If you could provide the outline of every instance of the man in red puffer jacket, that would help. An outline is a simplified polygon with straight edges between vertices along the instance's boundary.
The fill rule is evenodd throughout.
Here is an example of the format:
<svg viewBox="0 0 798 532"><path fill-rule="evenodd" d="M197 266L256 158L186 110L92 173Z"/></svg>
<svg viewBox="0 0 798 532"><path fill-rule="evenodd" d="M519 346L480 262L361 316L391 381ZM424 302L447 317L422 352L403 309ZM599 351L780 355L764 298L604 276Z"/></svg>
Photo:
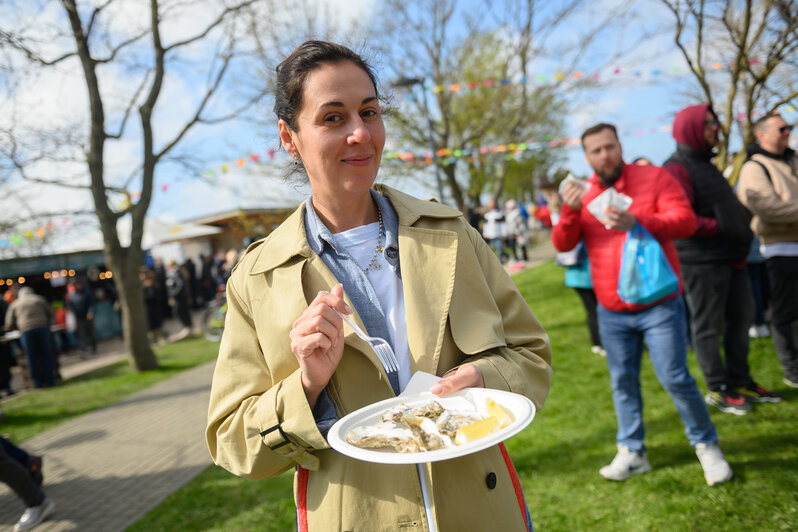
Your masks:
<svg viewBox="0 0 798 532"><path fill-rule="evenodd" d="M570 182L564 190L560 221L553 229L552 240L557 250L568 251L583 239L589 256L592 280L598 303L599 331L606 351L618 428L616 439L619 452L611 463L600 470L602 478L620 481L651 470L644 443L643 407L639 379L643 342L647 346L659 381L669 393L684 424L689 442L695 449L708 484L713 485L728 481L733 474L717 443L717 434L695 381L686 367L686 314L681 289L650 304L634 304L623 301L617 293L623 247L629 230L639 223L657 239L675 273L679 275L680 267L673 239L687 237L695 231L696 219L683 191L668 173L656 166L625 165L615 126L603 122L586 130L581 137L587 163L595 170L587 189ZM605 212L606 219L599 221L586 207L591 201L611 187L633 199L627 211L608 206Z"/></svg>

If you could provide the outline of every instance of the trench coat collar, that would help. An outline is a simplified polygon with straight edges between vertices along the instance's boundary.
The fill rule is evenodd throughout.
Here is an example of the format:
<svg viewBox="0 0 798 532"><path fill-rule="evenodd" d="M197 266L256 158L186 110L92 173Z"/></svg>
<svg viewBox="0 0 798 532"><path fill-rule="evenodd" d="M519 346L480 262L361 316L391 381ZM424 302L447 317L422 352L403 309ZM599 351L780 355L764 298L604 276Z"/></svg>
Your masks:
<svg viewBox="0 0 798 532"><path fill-rule="evenodd" d="M411 356L411 372L422 371L435 374L442 346L454 281L458 242L456 232L418 226L421 218L442 219L454 219L462 216L459 211L438 203L418 199L383 185L378 185L374 188L390 200L399 217L399 248L404 288L408 340ZM309 267L306 271L307 293L314 293L318 290L329 290L337 281L323 262L311 249L307 241L304 226L305 202L268 237L269 246L261 246L249 275L258 275L297 259L306 262ZM351 333L346 336L347 343L367 356L381 370L381 365L369 345ZM355 313L354 319L362 326L362 319ZM424 268L413 267L423 263Z"/></svg>
<svg viewBox="0 0 798 532"><path fill-rule="evenodd" d="M296 256L309 258L313 253L307 241L304 224L304 212L307 205L303 202L268 238L269 244L269 253L264 253L262 245L249 275L257 275L278 267ZM455 218L461 215L459 211L433 201L421 200L384 185L375 185L375 190L390 199L399 217L399 225L408 227L413 226L421 217L440 218Z"/></svg>

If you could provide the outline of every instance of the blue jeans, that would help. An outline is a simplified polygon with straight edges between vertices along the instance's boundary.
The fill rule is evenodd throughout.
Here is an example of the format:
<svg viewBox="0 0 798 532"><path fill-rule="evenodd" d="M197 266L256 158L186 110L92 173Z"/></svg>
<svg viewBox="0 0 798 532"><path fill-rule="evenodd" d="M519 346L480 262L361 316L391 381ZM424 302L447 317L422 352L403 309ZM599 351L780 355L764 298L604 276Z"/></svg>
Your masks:
<svg viewBox="0 0 798 532"><path fill-rule="evenodd" d="M634 312L613 312L598 304L598 319L602 344L607 352L606 358L610 375L613 400L618 426L616 439L618 444L625 445L635 452L645 451L644 439L643 406L639 379L644 341L648 348L655 372L662 386L669 394L685 427L685 433L691 445L717 443L717 435L696 382L688 371L687 362L685 306L682 297L676 297L645 310Z"/></svg>
<svg viewBox="0 0 798 532"><path fill-rule="evenodd" d="M25 354L29 370L35 386L37 388L54 385L54 361L50 333L48 327L42 327L29 330L21 334L20 341L23 350Z"/></svg>

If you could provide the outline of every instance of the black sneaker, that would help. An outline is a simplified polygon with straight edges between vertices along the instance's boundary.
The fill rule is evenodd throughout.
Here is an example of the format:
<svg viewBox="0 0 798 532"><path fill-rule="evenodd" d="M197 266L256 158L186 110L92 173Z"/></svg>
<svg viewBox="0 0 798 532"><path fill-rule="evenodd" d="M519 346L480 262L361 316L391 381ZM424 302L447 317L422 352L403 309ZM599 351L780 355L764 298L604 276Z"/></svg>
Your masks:
<svg viewBox="0 0 798 532"><path fill-rule="evenodd" d="M723 412L742 416L748 414L753 408L752 404L746 397L731 392L721 391L709 391L705 397L706 403L716 407Z"/></svg>
<svg viewBox="0 0 798 532"><path fill-rule="evenodd" d="M747 387L741 387L735 388L735 391L738 395L743 396L752 402L765 403L763 402L777 403L782 401L782 394L765 389L755 384L753 384Z"/></svg>

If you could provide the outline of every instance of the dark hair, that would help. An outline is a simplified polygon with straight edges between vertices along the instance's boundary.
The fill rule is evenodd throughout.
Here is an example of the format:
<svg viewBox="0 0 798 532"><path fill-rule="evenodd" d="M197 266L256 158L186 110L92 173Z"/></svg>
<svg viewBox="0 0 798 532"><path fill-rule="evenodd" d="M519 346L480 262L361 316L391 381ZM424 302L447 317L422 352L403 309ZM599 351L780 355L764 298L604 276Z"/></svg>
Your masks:
<svg viewBox="0 0 798 532"><path fill-rule="evenodd" d="M350 61L366 72L373 84L378 98L379 94L376 77L370 65L359 55L345 46L330 42L311 40L300 45L284 60L276 68L276 78L274 110L278 118L284 120L291 130L298 130L296 116L301 106L304 87L308 74L325 63L338 63L346 61Z"/></svg>
<svg viewBox="0 0 798 532"><path fill-rule="evenodd" d="M584 151L584 141L586 137L600 132L606 129L612 130L611 131L618 140L617 128L612 124L602 122L592 126L588 128L582 133L581 138L581 143Z"/></svg>

